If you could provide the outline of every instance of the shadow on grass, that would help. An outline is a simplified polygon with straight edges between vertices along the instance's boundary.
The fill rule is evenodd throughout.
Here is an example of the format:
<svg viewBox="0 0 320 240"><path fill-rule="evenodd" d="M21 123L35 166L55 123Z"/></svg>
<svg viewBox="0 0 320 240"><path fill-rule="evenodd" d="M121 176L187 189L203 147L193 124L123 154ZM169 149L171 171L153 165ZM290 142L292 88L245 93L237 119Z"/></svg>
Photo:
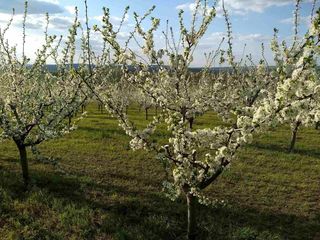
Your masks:
<svg viewBox="0 0 320 240"><path fill-rule="evenodd" d="M247 145L252 148L255 148L263 150L272 151L282 153L290 154L288 151L288 146L279 145L275 144L268 144L254 143L250 145ZM303 149L295 148L291 154L296 154L318 158L320 159L320 150L318 149Z"/></svg>
<svg viewBox="0 0 320 240"><path fill-rule="evenodd" d="M97 136L102 135L106 135L110 136L114 135L127 137L126 136L124 130L123 130L119 128L107 128L101 129L93 127L81 127L83 126L79 127L79 130L87 132L91 134L91 135L95 135L96 134Z"/></svg>
<svg viewBox="0 0 320 240"><path fill-rule="evenodd" d="M242 238L239 236L225 235L229 232L234 233L236 229L241 229L248 228L254 229L260 234L264 232L266 236L270 235L270 238L264 238L267 239L298 239L296 240L307 239L314 240L316 236L319 236L320 232L320 220L319 216L313 219L310 219L306 217L300 217L293 215L283 214L275 212L261 212L256 209L248 207L245 207L234 204L231 208L223 208L211 209L207 211L203 207L202 212L203 219L202 224L210 225L205 228L209 230L205 235L205 239L210 239L210 232L216 231L216 239L265 239L263 238L257 238L253 235Z"/></svg>
<svg viewBox="0 0 320 240"><path fill-rule="evenodd" d="M15 159L15 157L12 157L0 158L0 162L1 161L9 163L19 163L18 155ZM1 168L1 164L0 166Z"/></svg>
<svg viewBox="0 0 320 240"><path fill-rule="evenodd" d="M77 180L74 176L70 177L52 173L46 173L38 171L31 171L32 185L29 192L25 192L19 172L12 172L8 171L4 174L0 174L0 179L5 177L6 181L0 181L0 190L3 189L11 195L16 200L23 204L28 202L29 193L36 191L43 191L51 197L47 199L53 199L63 201L64 205L73 204L79 208L84 207L91 209L94 211L112 216L112 227L110 231L110 222L104 222L99 226L97 226L96 232L108 231L112 234L126 236L119 239L135 239L135 234L138 230L142 236L146 235L143 239L178 239L176 232L179 226L174 224L177 222L170 220L177 218L184 219L180 214L178 204L174 203L154 192L139 190L129 190L128 188L110 183L104 184L98 184L94 182ZM52 203L47 202L49 209Z"/></svg>
<svg viewBox="0 0 320 240"><path fill-rule="evenodd" d="M65 176L54 173L43 172L32 170L33 185L37 187L37 191L44 190L54 199L62 199L65 204L74 204L80 207L84 206L100 214L107 214L110 218L95 226L95 232L105 231L112 235L119 236L114 239L184 239L186 222L186 207L184 198L172 203L163 194L154 190L145 190L141 188L130 188L117 185L112 182L116 178L123 178L124 176L116 174L108 176L112 179L106 183L96 183L96 179L84 179L80 176ZM262 212L252 208L235 203L231 203L228 207L222 207L212 208L199 206L199 234L198 239L258 239L256 238L238 238L233 234L241 228L249 227L259 232L267 232L274 236L278 236L282 238L269 238L273 239L316 239L320 231L320 213L314 218L303 217L275 212ZM22 202L27 201L28 192L21 196L22 182L18 180L21 176L16 172L7 171L3 168L0 177L5 181L0 181L0 187L11 193L14 199ZM129 180L142 181L130 175ZM47 207L51 207L50 201Z"/></svg>
<svg viewBox="0 0 320 240"><path fill-rule="evenodd" d="M112 121L116 120L116 118L111 116L110 115L106 113L101 113L95 112L93 113L88 116L86 116L86 119L98 119L100 123L101 122L102 122L106 120L114 120Z"/></svg>

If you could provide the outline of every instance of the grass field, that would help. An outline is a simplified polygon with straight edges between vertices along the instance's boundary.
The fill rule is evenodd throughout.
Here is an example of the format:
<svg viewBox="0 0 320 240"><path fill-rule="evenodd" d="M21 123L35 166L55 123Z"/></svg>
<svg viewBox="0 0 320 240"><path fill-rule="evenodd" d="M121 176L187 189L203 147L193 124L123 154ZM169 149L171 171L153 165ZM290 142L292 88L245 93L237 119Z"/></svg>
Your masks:
<svg viewBox="0 0 320 240"><path fill-rule="evenodd" d="M40 163L29 152L32 186L30 190L24 192L18 159L18 153L11 141L0 143L0 239L120 239L167 239L184 239L186 227L186 208L184 198L172 203L161 191L161 184L165 176L161 163L156 160L152 154L141 151L134 152L129 149L129 139L110 116L98 112L96 104L91 104L87 109L88 115L79 125L79 129L61 139L45 143L39 147L43 155L56 157L59 161L63 172L51 166ZM200 239L258 239L262 240L275 239L320 239L320 131L305 128L299 133L295 153L287 154L290 135L288 126L280 129L256 137L254 142L240 152L238 160L209 188L208 193L213 197L227 202L226 206L219 206L212 208L201 206L199 212ZM195 127L202 128L215 125L219 120L211 113L195 122ZM141 125L146 125L143 112L130 108L129 112L133 119ZM160 129L156 136L160 138L166 135L165 129Z"/></svg>

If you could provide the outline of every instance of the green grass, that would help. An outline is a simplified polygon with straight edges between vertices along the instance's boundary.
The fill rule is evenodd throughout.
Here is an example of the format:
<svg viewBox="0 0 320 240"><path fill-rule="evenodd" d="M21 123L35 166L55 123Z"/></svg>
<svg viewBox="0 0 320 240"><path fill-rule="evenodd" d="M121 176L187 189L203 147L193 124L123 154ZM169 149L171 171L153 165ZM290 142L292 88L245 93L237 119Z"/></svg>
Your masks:
<svg viewBox="0 0 320 240"><path fill-rule="evenodd" d="M126 239L184 239L186 227L186 208L184 198L173 203L165 197L161 190L165 174L161 165L152 154L142 151L132 152L129 148L129 139L119 127L114 119L105 114L100 114L95 103L88 107L88 116L80 124L78 129L62 139L52 141L42 144L40 148L43 155L58 158L63 171L59 171L50 165L39 164L29 151L32 188L24 192L17 152L14 145L9 141L0 144L0 239L115 239L119 240ZM290 134L288 126L256 137L254 142L240 152L238 160L208 189L208 194L215 198L226 201L227 205L213 208L199 206L199 239L257 239L261 240L276 239L320 239L320 132L312 129L304 129L299 133L295 152L289 155L286 149L289 142ZM196 127L214 126L219 120L211 113L194 122ZM143 112L139 113L137 109L130 109L131 116L141 126L146 124ZM161 138L167 134L163 128L157 132L157 137Z"/></svg>

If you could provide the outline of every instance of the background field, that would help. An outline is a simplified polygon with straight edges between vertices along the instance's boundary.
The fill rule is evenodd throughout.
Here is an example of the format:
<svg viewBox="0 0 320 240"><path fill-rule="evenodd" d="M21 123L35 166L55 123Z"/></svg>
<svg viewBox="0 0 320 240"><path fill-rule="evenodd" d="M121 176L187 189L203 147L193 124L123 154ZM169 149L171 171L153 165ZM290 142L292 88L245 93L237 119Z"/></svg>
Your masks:
<svg viewBox="0 0 320 240"><path fill-rule="evenodd" d="M43 155L58 158L64 173L51 166L40 163L30 154L30 171L33 187L28 191L24 191L21 177L17 151L11 142L0 143L0 239L151 239L184 239L186 226L186 208L184 199L172 202L166 198L161 190L162 180L166 177L160 162L152 154L141 151L134 152L129 149L129 139L119 127L113 118L98 111L96 103L87 107L88 115L79 125L79 129L61 139L45 143L40 148ZM211 197L227 201L226 206L218 206L214 208L200 207L199 218L202 239L320 239L320 131L312 129L304 129L299 133L295 152L291 154L286 153L290 135L289 127L284 127L256 137L255 141L240 152L239 157L209 190ZM215 125L219 119L211 113L195 122L195 127L202 128ZM138 108L130 108L129 113L140 126L146 124L143 112L139 113ZM162 138L167 134L163 128L157 132L157 137Z"/></svg>

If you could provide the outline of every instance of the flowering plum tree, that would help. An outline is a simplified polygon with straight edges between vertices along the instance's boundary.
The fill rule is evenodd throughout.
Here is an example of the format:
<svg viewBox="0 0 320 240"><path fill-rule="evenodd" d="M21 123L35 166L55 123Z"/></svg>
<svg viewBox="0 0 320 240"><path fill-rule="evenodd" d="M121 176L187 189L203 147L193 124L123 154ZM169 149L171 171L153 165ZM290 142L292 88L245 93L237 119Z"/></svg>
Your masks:
<svg viewBox="0 0 320 240"><path fill-rule="evenodd" d="M276 69L271 73L278 78L278 82L274 94L269 94L260 105L255 108L251 124L260 127L273 122L285 122L298 120L302 124L314 123L319 121L319 100L320 80L316 69L319 58L320 28L320 10L318 10L316 15L312 22L308 31L300 42L295 42L296 46L289 48L284 45L282 50L277 41L273 39L272 46L276 61Z"/></svg>
<svg viewBox="0 0 320 240"><path fill-rule="evenodd" d="M120 124L133 139L130 143L133 150L142 148L154 150L162 160L167 162L173 177L173 182L165 182L164 187L172 200L182 194L186 195L188 206L188 233L189 239L195 239L196 233L196 199L203 203L209 203L208 199L202 194L202 190L209 186L223 171L230 164L235 152L242 143L249 141L250 136L241 129L236 129L228 127L220 127L209 129L191 130L188 119L203 114L211 109L212 101L211 89L206 78L201 78L197 88L193 87L189 67L193 60L193 54L198 43L216 14L214 7L209 7L207 2L196 1L196 8L193 16L191 28L188 30L184 25L183 12L179 12L180 30L181 38L178 44L165 33L168 48L155 51L154 34L159 26L160 20L152 17L152 26L148 31L144 31L141 26L141 22L151 13L141 16L135 13L134 16L136 23L135 33L145 41L141 49L146 59L142 61L135 53L126 46L122 48L116 40L117 35L109 20L109 11L105 11L103 28L101 32L106 42L110 44L115 54L115 61L123 66L124 72L122 78L139 89L161 107L162 111L144 130L137 130L133 123L129 121L122 106L116 99L112 98L112 93L102 94L102 98L110 112L119 119ZM159 145L150 138L159 123L165 123L172 134L165 145ZM130 72L125 68L129 65L135 66L135 70ZM156 64L157 71L150 71L150 66ZM198 28L196 18L203 14ZM179 43L182 49L177 49ZM165 58L169 60L165 65Z"/></svg>
<svg viewBox="0 0 320 240"><path fill-rule="evenodd" d="M73 65L73 61L75 54L75 40L78 24L78 20L76 16L73 26L69 30L70 34L60 55L59 48L61 44L61 39L55 44L56 37L48 35L49 16L47 14L47 27L45 33L44 45L36 52L35 60L32 64L25 54L25 24L27 16L27 1L26 4L23 26L23 50L21 59L18 56L17 50L15 46L10 46L6 37L6 33L10 26L11 20L6 29L1 30L0 39L0 128L0 139L12 139L15 143L19 151L23 177L26 186L29 182L29 177L27 153L26 149L31 146L35 146L46 140L58 137L72 130L75 126L68 126L66 118L76 111L86 98L82 91L83 82L76 75ZM46 62L51 57L57 61L57 72L53 74L47 69Z"/></svg>
<svg viewBox="0 0 320 240"><path fill-rule="evenodd" d="M233 120L232 116L245 113L240 111L254 111L255 106L259 108L266 98L272 99L276 99L277 89L283 83L284 79L291 78L297 67L297 63L301 58L306 46L307 39L310 38L310 33L307 33L306 37L299 40L298 35L298 25L300 0L296 1L296 8L294 14L294 35L291 47L284 41L280 44L278 38L278 31L276 28L274 36L271 44L271 48L274 53L274 60L276 64L276 68L270 68L266 63L264 56L260 64L251 71L247 67L243 68L239 68L233 60L232 47L230 37L230 28L229 20L226 18L228 25L228 36L229 42L228 56L229 64L235 70L230 74L225 72L225 76L216 81L218 91L214 95L223 100L220 104L218 112L222 112L224 117ZM318 110L319 103L317 97L313 97L299 102L299 107L289 107L277 113L277 117L268 123L274 125L278 123L290 123L292 131L292 137L289 152L293 150L296 140L297 133L300 126L304 125L308 126L313 125L317 122L316 114ZM308 71L305 71L302 78L307 82L311 78L316 86L318 80L316 59L314 64L308 66ZM315 8L316 0L313 3L313 9ZM231 107L232 115L228 115ZM313 12L310 19L313 20ZM234 92L230 95L232 88ZM264 53L264 46L261 51ZM223 109L227 109L226 113Z"/></svg>
<svg viewBox="0 0 320 240"><path fill-rule="evenodd" d="M145 119L148 120L149 118L149 109L154 105L153 103L153 99L149 97L150 96L144 94L144 92L142 92L139 90L137 90L135 96L135 100L139 106L139 109L143 109L145 112Z"/></svg>
<svg viewBox="0 0 320 240"><path fill-rule="evenodd" d="M163 33L166 40L166 48L156 49L154 38L160 23L159 19L151 18L152 22L150 29L145 31L141 24L143 20L151 14L152 9L143 16L134 13L136 25L128 40L123 47L116 38L120 30L115 30L110 21L109 11L105 8L102 28L95 27L101 34L114 53L113 66L121 66L123 72L121 80L139 89L162 109L161 113L153 119L145 129L140 130L128 118L123 105L114 95L111 87L103 88L96 86L89 86L106 106L111 113L119 119L120 125L132 139L130 143L132 149L147 149L155 152L162 161L166 162L167 169L173 176L164 183L164 188L171 199L175 199L181 195L186 196L188 208L188 239L196 239L196 201L205 204L213 203L210 199L204 195L203 190L215 183L215 181L234 159L237 151L241 146L251 141L253 132L262 131L264 127L276 122L278 117L287 116L288 111L295 108L301 109L310 99L316 99L319 87L314 75L309 73L316 63L315 56L318 50L319 13L314 20L312 27L299 49L299 54L295 63L287 62L282 63L278 62L276 70L270 73L264 61L248 71L244 71L235 61L232 51L231 34L231 28L227 18L229 41L229 48L227 52L228 60L232 68L230 73L210 76L222 79L211 79L205 74L201 74L196 88L194 85L189 68L193 60L193 55L196 48L216 14L214 4L209 6L208 1L196 0L191 22L189 29L185 26L183 10L179 13L180 33L179 41L175 41L173 28ZM205 113L213 109L218 113L227 117L230 113L235 120L231 127L223 125L214 128L192 129L189 120ZM165 124L170 134L165 144L158 143L152 136L159 124ZM130 39L143 39L143 44L136 41L142 55L133 50L129 46ZM104 73L95 72L95 78L109 80ZM285 70L289 63L294 69L289 76ZM254 86L257 82L259 86L248 91L249 86ZM223 83L223 79L228 79L232 85ZM150 67L156 65L156 70L151 72ZM316 109L313 116L318 116ZM236 78L242 83L237 83Z"/></svg>
<svg viewBox="0 0 320 240"><path fill-rule="evenodd" d="M296 75L292 76L293 73L296 74L296 67L299 60L302 61L301 58L306 46L306 38L299 39L298 35L299 17L299 11L301 0L296 1L296 8L294 14L294 30L293 39L290 47L284 40L280 45L277 35L279 30L275 29L274 39L272 41L272 50L274 51L275 61L279 67L276 71L273 72L275 76L279 79L285 79L289 77L297 77ZM293 151L296 141L298 129L302 126L306 126L315 125L317 121L314 115L314 111L317 111L319 104L318 99L311 98L304 102L304 104L294 108L290 108L285 114L281 115L278 119L280 123L289 123L292 131L292 135L290 145L288 150L291 152ZM318 84L319 78L317 71L317 66L316 62L312 61L313 63L308 66L308 71L304 71L304 73L301 77L307 81L309 78L314 79L314 84ZM308 38L312 38L309 33L307 33ZM314 0L313 5L313 10L316 3ZM313 20L313 12L311 15L311 20Z"/></svg>

